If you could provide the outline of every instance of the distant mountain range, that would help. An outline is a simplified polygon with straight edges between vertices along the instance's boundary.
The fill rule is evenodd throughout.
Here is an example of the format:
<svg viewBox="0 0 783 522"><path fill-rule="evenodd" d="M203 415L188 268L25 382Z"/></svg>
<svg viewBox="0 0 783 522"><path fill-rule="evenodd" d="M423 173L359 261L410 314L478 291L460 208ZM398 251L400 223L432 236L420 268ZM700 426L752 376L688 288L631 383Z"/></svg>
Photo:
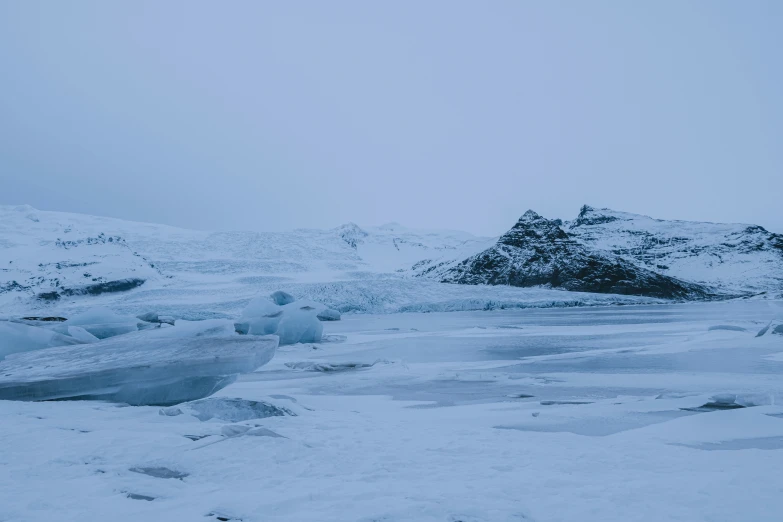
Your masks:
<svg viewBox="0 0 783 522"><path fill-rule="evenodd" d="M746 295L783 289L783 235L772 233L759 226L750 225L658 220L645 216L583 206L575 220L546 219L531 211L526 212L513 227L491 246L466 258L426 260L413 268L418 275L446 282L468 284L505 284L524 287L542 285L570 290L627 294L680 299L695 299Z"/></svg>
<svg viewBox="0 0 783 522"><path fill-rule="evenodd" d="M574 221L549 220L529 210L500 238L479 238L463 232L414 230L395 224L362 228L352 223L330 230L297 230L285 233L207 232L76 214L40 211L28 206L0 206L0 303L30 299L40 301L131 291L142 285L147 293L156 289L203 288L204 294L237 282L249 285L282 281L306 283L380 278L425 279L447 283L550 287L565 290L646 296L669 299L704 299L783 291L783 237L757 226L657 220L649 217L584 206Z"/></svg>

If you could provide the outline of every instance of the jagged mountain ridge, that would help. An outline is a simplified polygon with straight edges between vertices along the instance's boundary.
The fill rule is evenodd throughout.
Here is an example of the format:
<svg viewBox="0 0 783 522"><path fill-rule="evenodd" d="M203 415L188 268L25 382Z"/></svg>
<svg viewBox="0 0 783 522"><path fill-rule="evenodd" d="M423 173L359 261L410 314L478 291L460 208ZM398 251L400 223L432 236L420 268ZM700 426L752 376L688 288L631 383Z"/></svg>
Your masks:
<svg viewBox="0 0 783 522"><path fill-rule="evenodd" d="M545 219L530 209L519 219L517 223L490 248L436 273L439 280L446 283L504 285L526 287L547 285L551 287L574 291L638 295L669 299L702 299L716 295L711 288L683 281L648 270L618 256L592 248L580 242L563 229L561 221Z"/></svg>

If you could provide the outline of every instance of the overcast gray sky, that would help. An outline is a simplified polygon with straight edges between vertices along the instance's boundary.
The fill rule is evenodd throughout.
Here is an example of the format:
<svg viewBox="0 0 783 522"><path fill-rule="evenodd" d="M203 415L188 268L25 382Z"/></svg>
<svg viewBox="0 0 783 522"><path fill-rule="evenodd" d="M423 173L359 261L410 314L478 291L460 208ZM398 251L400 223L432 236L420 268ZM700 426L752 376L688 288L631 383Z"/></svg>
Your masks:
<svg viewBox="0 0 783 522"><path fill-rule="evenodd" d="M0 0L0 202L199 228L275 230L303 227L332 227L350 220L365 225L396 221L416 227L461 229L488 236L503 233L529 207L548 217L574 218L583 203L667 218L751 222L783 233L783 1L573 1L205 2L115 2Z"/></svg>

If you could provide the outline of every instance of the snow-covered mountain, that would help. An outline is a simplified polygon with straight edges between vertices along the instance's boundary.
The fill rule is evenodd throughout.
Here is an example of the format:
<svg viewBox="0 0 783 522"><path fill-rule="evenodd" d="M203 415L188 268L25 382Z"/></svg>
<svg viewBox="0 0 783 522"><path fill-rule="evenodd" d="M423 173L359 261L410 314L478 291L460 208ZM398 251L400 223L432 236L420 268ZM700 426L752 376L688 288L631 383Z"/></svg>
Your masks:
<svg viewBox="0 0 783 522"><path fill-rule="evenodd" d="M447 283L505 285L527 287L545 285L566 290L618 294L641 295L669 299L696 299L708 297L713 294L711 289L654 272L616 255L587 246L575 239L563 229L561 221L546 219L529 209L507 233L500 237L496 244L481 252L443 270L434 269L438 279Z"/></svg>
<svg viewBox="0 0 783 522"><path fill-rule="evenodd" d="M641 215L583 206L577 218L565 224L567 232L586 245L613 253L652 271L686 280L720 288L729 292L759 292L783 288L783 235L772 233L759 226L752 225L660 220Z"/></svg>
<svg viewBox="0 0 783 522"><path fill-rule="evenodd" d="M100 230L96 227L80 228L71 220L42 213L28 206L0 207L0 294L14 292L35 294L42 300L57 300L63 296L90 295L133 289L147 282L161 279L161 274L154 264L131 247L123 236L111 229Z"/></svg>
<svg viewBox="0 0 783 522"><path fill-rule="evenodd" d="M87 301L115 305L119 301L136 307L153 302L158 310L199 310L198 317L211 316L212 310L240 310L246 300L261 292L283 288L302 298L317 298L343 311L450 310L519 306L555 306L618 301L596 295L568 294L555 290L511 288L503 285L540 286L567 290L696 299L715 293L734 295L783 290L783 239L759 227L656 220L642 216L585 207L575 221L546 220L531 211L501 238L484 238L457 231L409 229L394 223L376 227L360 227L352 223L328 230L305 229L279 233L194 231L167 226L77 214L34 210L28 206L0 206L0 313L16 310L25 313L38 307L50 310L84 307ZM498 286L442 285L440 281Z"/></svg>
<svg viewBox="0 0 783 522"><path fill-rule="evenodd" d="M44 292L82 287L99 282L135 278L151 283L165 283L166 278L209 278L213 276L285 276L303 280L330 280L359 272L390 273L405 270L423 258L457 257L462 251L471 252L488 241L463 232L414 230L393 224L363 229L353 223L327 230L303 229L280 233L236 232L208 232L180 229L174 227L68 213L38 211L28 206L0 206L0 248L6 261L0 273L0 288Z"/></svg>

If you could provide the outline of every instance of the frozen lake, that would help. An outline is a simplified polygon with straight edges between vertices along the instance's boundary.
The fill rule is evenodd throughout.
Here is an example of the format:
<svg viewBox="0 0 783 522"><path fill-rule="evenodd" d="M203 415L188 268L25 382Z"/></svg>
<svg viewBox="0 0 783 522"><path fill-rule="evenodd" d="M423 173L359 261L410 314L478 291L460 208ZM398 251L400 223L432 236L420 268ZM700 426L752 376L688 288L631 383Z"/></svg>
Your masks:
<svg viewBox="0 0 783 522"><path fill-rule="evenodd" d="M326 343L283 346L270 364L218 393L217 398L238 398L241 408L222 419L197 408L160 414L160 408L121 406L97 402L0 403L0 520L99 520L386 521L492 522L497 521L778 521L783 515L783 386L783 335L755 335L771 321L783 319L783 305L772 300L697 304L344 316L343 321L325 324ZM262 400L296 416L242 417L255 403Z"/></svg>

